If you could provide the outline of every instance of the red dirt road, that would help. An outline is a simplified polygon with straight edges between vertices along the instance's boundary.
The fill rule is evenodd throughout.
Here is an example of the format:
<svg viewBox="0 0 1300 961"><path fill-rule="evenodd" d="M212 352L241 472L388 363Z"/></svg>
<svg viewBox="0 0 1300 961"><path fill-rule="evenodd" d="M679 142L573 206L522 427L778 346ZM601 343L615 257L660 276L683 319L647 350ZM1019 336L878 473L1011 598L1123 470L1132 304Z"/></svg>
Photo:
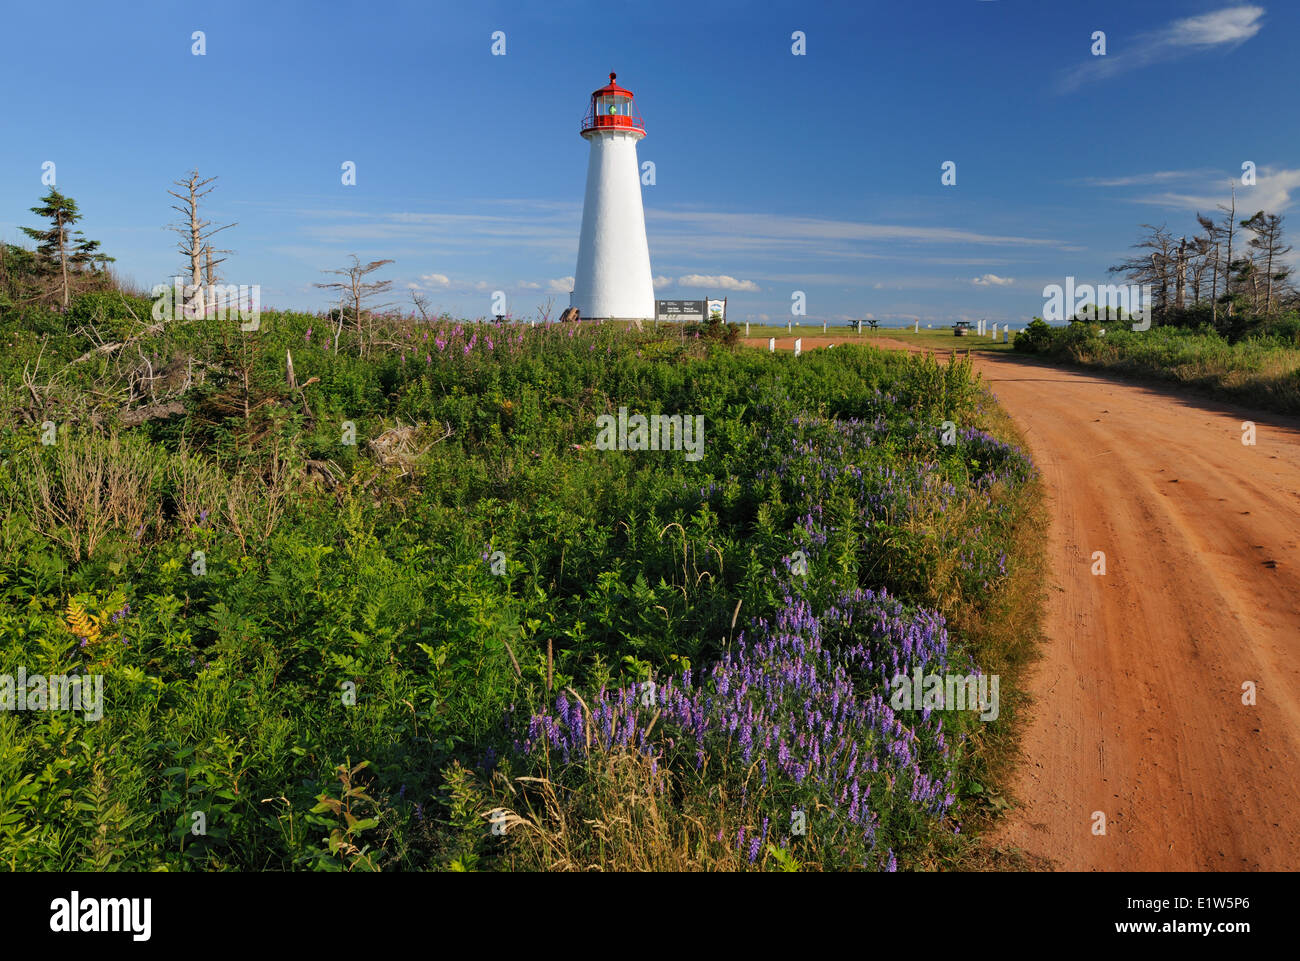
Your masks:
<svg viewBox="0 0 1300 961"><path fill-rule="evenodd" d="M1019 803L991 840L996 846L1017 848L1066 870L1300 870L1300 451L1300 420L1240 408L1170 389L1147 387L978 351L974 364L1022 432L1045 481L1051 519L1045 651L1029 682L1034 700L1012 789ZM1243 446L1243 420L1256 423L1256 445ZM1257 686L1255 706L1242 704L1244 682ZM1094 811L1106 815L1106 835L1093 834ZM1092 574L1096 550L1105 553L1106 575ZM880 338L876 345L916 350L916 346Z"/></svg>

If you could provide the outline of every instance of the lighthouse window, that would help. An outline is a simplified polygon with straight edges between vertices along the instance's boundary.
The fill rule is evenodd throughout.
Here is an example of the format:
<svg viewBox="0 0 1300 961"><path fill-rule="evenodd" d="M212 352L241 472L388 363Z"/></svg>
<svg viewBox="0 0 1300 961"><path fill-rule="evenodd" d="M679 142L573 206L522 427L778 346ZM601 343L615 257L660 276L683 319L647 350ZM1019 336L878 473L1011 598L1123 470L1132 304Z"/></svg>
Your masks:
<svg viewBox="0 0 1300 961"><path fill-rule="evenodd" d="M606 95L598 99L598 114L602 116L630 116L630 100L624 96Z"/></svg>

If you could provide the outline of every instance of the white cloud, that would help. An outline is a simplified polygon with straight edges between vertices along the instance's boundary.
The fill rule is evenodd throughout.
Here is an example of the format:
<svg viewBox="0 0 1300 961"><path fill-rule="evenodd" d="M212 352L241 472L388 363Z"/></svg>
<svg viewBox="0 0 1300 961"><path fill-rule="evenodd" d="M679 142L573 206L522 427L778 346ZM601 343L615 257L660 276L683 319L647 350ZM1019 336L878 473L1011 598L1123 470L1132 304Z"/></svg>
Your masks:
<svg viewBox="0 0 1300 961"><path fill-rule="evenodd" d="M877 242L890 245L889 255L897 256L897 243L964 243L985 245L1065 248L1063 242L1052 239L986 234L957 228L864 223L811 217L797 217L760 213L721 213L717 212L650 210L646 215L658 250L670 245L675 252L693 241L715 249L720 240L728 251L759 252L766 248L787 258L792 250L809 255L846 256L845 244L855 242Z"/></svg>
<svg viewBox="0 0 1300 961"><path fill-rule="evenodd" d="M574 284L574 277L568 276L566 277L552 279L548 281L548 290L555 292L566 293L572 292Z"/></svg>
<svg viewBox="0 0 1300 961"><path fill-rule="evenodd" d="M673 278L669 276L664 276L660 275L653 278L653 286L658 289L672 286L675 282Z"/></svg>
<svg viewBox="0 0 1300 961"><path fill-rule="evenodd" d="M752 281L746 280L739 280L728 275L709 275L689 274L677 278L678 285L685 287L694 287L713 288L725 290L750 291L760 291L758 285Z"/></svg>
<svg viewBox="0 0 1300 961"><path fill-rule="evenodd" d="M979 277L972 278L972 283L978 286L1009 286L1014 284L1014 278L1001 277L995 274L987 273Z"/></svg>
<svg viewBox="0 0 1300 961"><path fill-rule="evenodd" d="M1126 38L1108 35L1108 42L1120 41L1120 47L1101 56L1092 56L1062 76L1059 87L1062 91L1070 91L1091 80L1103 79L1159 62L1218 47L1229 49L1247 41L1260 31L1264 8L1256 5L1236 5L1211 12L1177 20L1160 29Z"/></svg>
<svg viewBox="0 0 1300 961"><path fill-rule="evenodd" d="M1230 200L1230 184L1236 187L1239 210L1247 207L1281 213L1290 206L1293 195L1300 190L1300 168L1289 169L1259 165L1256 172L1256 185L1248 186L1241 183L1241 171L1229 169L1201 169L1157 172L1105 178L1087 178L1080 182L1086 185L1111 188L1164 186L1163 190L1129 198L1131 202L1186 211L1212 212L1219 204L1228 205Z"/></svg>
<svg viewBox="0 0 1300 961"><path fill-rule="evenodd" d="M517 285L517 289L530 290L541 289L541 285L535 282L527 281L520 281Z"/></svg>
<svg viewBox="0 0 1300 961"><path fill-rule="evenodd" d="M1247 215L1261 209L1271 213L1282 213L1290 206L1294 193L1300 190L1300 169L1283 169L1268 167L1261 167L1257 169L1255 186L1246 186L1241 184L1239 175L1232 179L1235 184L1238 214L1245 211ZM1212 192L1184 193L1171 191L1135 198L1135 202L1175 209L1213 214L1218 205L1229 206L1231 195L1228 182L1230 178L1220 176L1218 194Z"/></svg>
<svg viewBox="0 0 1300 961"><path fill-rule="evenodd" d="M1227 43L1239 43L1256 35L1260 30L1259 18L1264 14L1264 8L1257 6L1238 6L1175 21L1165 32L1167 43L1177 46L1206 46Z"/></svg>
<svg viewBox="0 0 1300 961"><path fill-rule="evenodd" d="M1214 171L1202 170L1193 170L1158 171L1149 173L1107 178L1101 177L1094 177L1084 178L1082 183L1089 186L1110 187L1142 186L1181 180L1190 180L1210 175Z"/></svg>
<svg viewBox="0 0 1300 961"><path fill-rule="evenodd" d="M440 287L446 287L450 286L450 279L446 275L437 273L431 273L420 276L420 280L430 285Z"/></svg>

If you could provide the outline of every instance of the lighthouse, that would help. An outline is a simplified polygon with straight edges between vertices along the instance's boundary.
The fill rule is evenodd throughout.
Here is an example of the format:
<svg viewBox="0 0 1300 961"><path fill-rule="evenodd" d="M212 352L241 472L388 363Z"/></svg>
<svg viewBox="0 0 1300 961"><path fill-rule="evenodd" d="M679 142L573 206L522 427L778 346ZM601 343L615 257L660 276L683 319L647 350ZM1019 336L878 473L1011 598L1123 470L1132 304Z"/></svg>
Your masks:
<svg viewBox="0 0 1300 961"><path fill-rule="evenodd" d="M578 257L570 303L583 319L651 319L654 315L654 293L642 203L637 144L646 134L631 91L616 84L616 73L609 73L610 83L594 91L580 132L590 147Z"/></svg>

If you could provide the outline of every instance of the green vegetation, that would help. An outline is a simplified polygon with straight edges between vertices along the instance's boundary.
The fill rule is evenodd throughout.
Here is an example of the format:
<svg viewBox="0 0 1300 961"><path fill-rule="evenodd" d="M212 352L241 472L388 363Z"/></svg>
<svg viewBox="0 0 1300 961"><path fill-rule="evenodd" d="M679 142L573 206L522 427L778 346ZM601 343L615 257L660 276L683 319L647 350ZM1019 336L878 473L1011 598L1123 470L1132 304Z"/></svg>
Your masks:
<svg viewBox="0 0 1300 961"><path fill-rule="evenodd" d="M205 869L923 868L962 863L972 825L1004 804L996 788L1018 707L1016 676L1032 645L1031 469L1007 434L969 367L852 346L795 358L727 345L721 331L637 333L586 324L507 326L378 318L360 335L308 314L263 314L256 332L210 317L151 324L149 302L102 291L73 296L66 314L35 305L0 310L0 675L102 675L103 719L61 710L0 710L0 864L10 869ZM792 723L807 698L755 682L732 733L715 707L689 719L674 694L716 702L745 657L775 678L795 663L761 648L764 642L822 652L796 679L815 676L842 750L817 760L797 735L744 745L745 717ZM884 707L890 666L1002 674L1000 717ZM598 450L596 417L620 410L703 416L704 453ZM643 736L602 735L596 719L606 707ZM791 808L802 805L810 828L792 833Z"/></svg>
<svg viewBox="0 0 1300 961"><path fill-rule="evenodd" d="M1143 378L1189 385L1217 396L1265 409L1300 413L1300 314L1292 313L1258 325L1235 340L1207 325L1198 329L1164 326L1135 332L1120 323L1107 324L1076 322L1056 328L1036 318L1015 340L1014 349L1051 359Z"/></svg>

